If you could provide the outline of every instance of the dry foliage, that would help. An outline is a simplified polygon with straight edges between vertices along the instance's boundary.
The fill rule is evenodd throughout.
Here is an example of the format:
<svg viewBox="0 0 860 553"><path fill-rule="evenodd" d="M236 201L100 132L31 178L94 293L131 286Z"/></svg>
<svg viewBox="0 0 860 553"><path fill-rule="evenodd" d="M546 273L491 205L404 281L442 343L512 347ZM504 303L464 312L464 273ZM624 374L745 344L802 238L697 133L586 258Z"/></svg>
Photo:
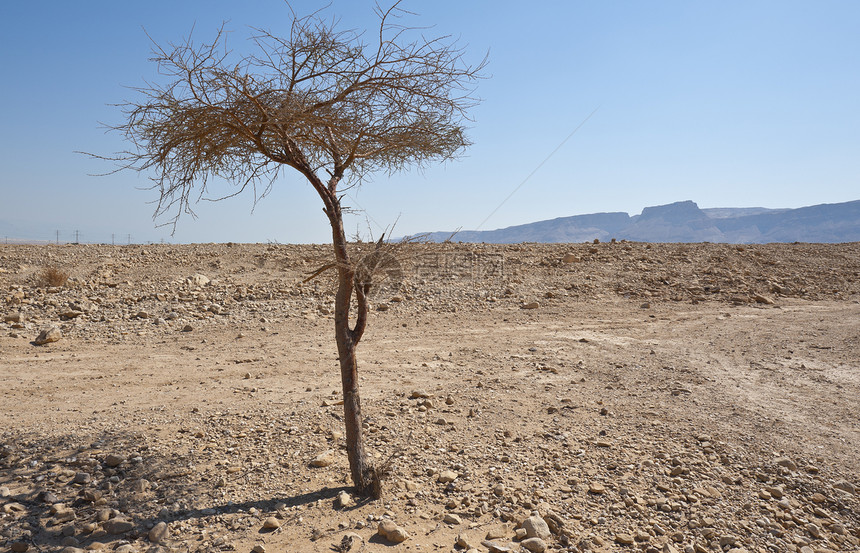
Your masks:
<svg viewBox="0 0 860 553"><path fill-rule="evenodd" d="M60 269L55 266L47 266L40 273L38 279L39 284L44 287L61 287L65 286L70 276L69 273Z"/></svg>
<svg viewBox="0 0 860 553"><path fill-rule="evenodd" d="M251 39L256 52L240 57L226 47L226 31L222 28L211 43L195 44L190 37L180 44L155 45L154 58L167 85L150 84L139 90L143 101L124 103L125 123L110 128L122 133L135 147L112 158L124 169L155 172L153 188L160 192L156 215L175 212L174 223L181 213L192 213L193 200L205 198L211 180L224 180L238 187L233 196L250 187L257 198L265 195L286 165L302 173L321 195L339 196L338 183L354 186L376 171L392 172L454 158L471 144L464 132L469 109L478 103L471 87L487 64L485 59L474 65L465 62L463 50L447 36L428 40L417 30L392 22L405 13L395 5L386 11L379 9L380 23L376 40L367 44L363 32L337 29L336 20L324 19L319 12L305 17L294 17L288 37L281 37L259 28ZM329 175L321 180L319 171Z"/></svg>

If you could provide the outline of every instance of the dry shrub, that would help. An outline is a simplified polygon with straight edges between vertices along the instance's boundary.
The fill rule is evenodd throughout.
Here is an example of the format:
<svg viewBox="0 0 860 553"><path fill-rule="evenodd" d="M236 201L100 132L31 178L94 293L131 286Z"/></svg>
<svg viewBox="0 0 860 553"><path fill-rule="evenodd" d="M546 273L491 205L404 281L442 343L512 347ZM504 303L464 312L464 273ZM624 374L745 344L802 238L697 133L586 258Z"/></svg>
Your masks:
<svg viewBox="0 0 860 553"><path fill-rule="evenodd" d="M54 266L48 266L43 269L39 276L39 281L40 285L48 287L60 287L65 286L69 278L69 273Z"/></svg>

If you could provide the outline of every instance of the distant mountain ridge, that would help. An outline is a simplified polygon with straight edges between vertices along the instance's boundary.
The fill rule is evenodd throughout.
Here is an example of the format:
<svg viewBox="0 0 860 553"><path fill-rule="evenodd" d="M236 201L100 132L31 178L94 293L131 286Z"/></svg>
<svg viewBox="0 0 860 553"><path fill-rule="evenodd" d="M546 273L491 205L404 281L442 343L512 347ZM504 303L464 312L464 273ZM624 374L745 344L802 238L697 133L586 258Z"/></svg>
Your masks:
<svg viewBox="0 0 860 553"><path fill-rule="evenodd" d="M658 206L646 207L640 215L631 216L625 212L612 212L570 216L488 231L435 232L425 235L430 241L439 242L450 239L457 242L513 243L528 242L556 243L619 239L643 242L708 242L733 243L810 242L832 243L860 241L860 200L842 203L817 205L793 209L745 208L720 208L700 209L695 202L689 200Z"/></svg>

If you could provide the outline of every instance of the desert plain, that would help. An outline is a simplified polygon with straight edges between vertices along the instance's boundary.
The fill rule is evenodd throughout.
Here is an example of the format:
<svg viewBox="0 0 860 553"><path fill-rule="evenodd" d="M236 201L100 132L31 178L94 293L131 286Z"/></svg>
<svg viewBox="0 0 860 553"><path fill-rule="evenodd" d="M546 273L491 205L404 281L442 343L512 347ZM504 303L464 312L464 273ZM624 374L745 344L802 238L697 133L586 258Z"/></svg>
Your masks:
<svg viewBox="0 0 860 553"><path fill-rule="evenodd" d="M381 500L354 497L348 476L333 317L334 282L330 271L304 281L331 260L330 247L319 245L243 244L155 245L0 245L0 551L236 552L399 552L505 551L782 552L860 551L860 244L651 244L623 242L592 244L412 244L394 249L388 277L373 293L370 323L359 349L363 426L369 456L388 469ZM46 268L70 276L60 287L45 281ZM50 342L35 345L40 332L54 327Z"/></svg>

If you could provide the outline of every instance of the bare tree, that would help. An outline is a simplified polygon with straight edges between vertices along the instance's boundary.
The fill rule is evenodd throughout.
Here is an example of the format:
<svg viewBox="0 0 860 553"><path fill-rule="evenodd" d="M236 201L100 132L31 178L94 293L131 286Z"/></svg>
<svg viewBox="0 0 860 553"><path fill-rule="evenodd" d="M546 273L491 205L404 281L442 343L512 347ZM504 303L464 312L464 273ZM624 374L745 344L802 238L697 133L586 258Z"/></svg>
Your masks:
<svg viewBox="0 0 860 553"><path fill-rule="evenodd" d="M251 188L256 200L266 194L287 166L301 173L321 198L332 232L337 284L334 319L343 390L347 449L352 479L360 495L380 495L379 475L366 458L363 444L356 350L366 328L373 271L364 270L351 256L344 230L342 198L345 190L360 183L373 172L389 173L454 158L470 144L463 131L469 110L478 103L472 92L486 62L466 63L463 50L451 37L427 38L416 29L396 24L397 16L404 13L397 4L386 10L376 7L380 26L371 39L353 30L338 30L339 21L324 18L321 11L301 18L293 12L289 36L283 37L262 29L254 29L252 55L238 56L228 50L223 26L210 44L195 45L190 37L179 44L155 45L154 60L166 84L152 84L136 89L143 99L123 104L124 123L110 128L121 132L134 146L112 158L120 167L149 173L159 196L155 217L173 213L170 225L183 213L193 214L191 203L205 197L208 184L224 180L236 187L230 197Z"/></svg>

